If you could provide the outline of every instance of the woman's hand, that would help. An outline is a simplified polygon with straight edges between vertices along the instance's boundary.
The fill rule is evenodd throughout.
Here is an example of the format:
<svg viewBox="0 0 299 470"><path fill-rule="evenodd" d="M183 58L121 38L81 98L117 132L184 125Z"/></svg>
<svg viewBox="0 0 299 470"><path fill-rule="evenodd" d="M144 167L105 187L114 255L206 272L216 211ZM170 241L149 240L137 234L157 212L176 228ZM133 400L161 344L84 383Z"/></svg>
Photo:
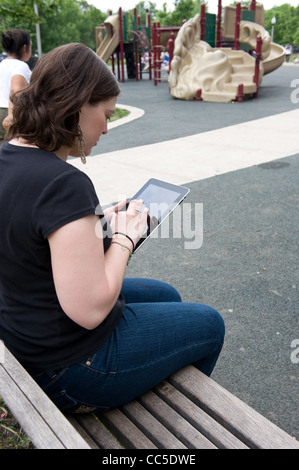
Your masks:
<svg viewBox="0 0 299 470"><path fill-rule="evenodd" d="M13 119L11 115L9 115L3 120L2 124L3 128L7 131L8 131L12 124Z"/></svg>
<svg viewBox="0 0 299 470"><path fill-rule="evenodd" d="M128 207L127 211L121 211L114 215L111 219L110 223L113 233L119 232L127 235L132 239L135 245L137 244L144 232L147 226L148 208L143 208L144 203L143 200L131 200Z"/></svg>
<svg viewBox="0 0 299 470"><path fill-rule="evenodd" d="M112 219L114 219L117 213L123 209L126 205L127 201L125 200L115 205L108 208L103 211L105 219L110 223L111 223Z"/></svg>

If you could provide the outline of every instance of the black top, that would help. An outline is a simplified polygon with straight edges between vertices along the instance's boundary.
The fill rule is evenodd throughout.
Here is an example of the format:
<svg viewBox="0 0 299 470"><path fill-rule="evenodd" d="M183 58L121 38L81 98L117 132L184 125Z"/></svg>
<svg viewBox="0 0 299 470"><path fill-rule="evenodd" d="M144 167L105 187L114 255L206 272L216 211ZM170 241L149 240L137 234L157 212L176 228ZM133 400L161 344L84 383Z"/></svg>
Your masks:
<svg viewBox="0 0 299 470"><path fill-rule="evenodd" d="M53 279L48 235L65 224L91 214L99 214L106 236L104 243L105 252L109 247L112 240L94 188L89 177L70 164L63 161L54 154L40 149L19 147L6 143L0 148L0 338L25 367L32 372L38 372L65 367L82 360L95 353L111 335L124 310L124 300L121 296L112 310L106 318L97 328L90 330L85 329L74 322L63 312L57 297Z"/></svg>

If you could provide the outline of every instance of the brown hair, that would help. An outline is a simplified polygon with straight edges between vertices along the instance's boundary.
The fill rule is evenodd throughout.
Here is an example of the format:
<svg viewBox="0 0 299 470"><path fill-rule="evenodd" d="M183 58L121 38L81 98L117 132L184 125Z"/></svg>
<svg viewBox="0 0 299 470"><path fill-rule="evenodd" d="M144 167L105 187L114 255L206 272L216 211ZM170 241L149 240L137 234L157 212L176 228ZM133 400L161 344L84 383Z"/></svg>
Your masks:
<svg viewBox="0 0 299 470"><path fill-rule="evenodd" d="M31 42L30 34L23 30L19 29L11 29L2 34L1 39L2 45L4 50L9 54L15 54L18 59L21 59L22 55L22 49L25 44L26 46L26 50L28 53Z"/></svg>
<svg viewBox="0 0 299 470"><path fill-rule="evenodd" d="M120 89L117 81L113 74L104 62L87 46L77 43L70 43L56 48L39 59L32 73L29 86L12 96L14 118L8 134L8 138L17 137L23 138L28 142L50 151L56 151L62 146L71 147L79 135L78 126L80 110L85 103L94 104L119 95Z"/></svg>

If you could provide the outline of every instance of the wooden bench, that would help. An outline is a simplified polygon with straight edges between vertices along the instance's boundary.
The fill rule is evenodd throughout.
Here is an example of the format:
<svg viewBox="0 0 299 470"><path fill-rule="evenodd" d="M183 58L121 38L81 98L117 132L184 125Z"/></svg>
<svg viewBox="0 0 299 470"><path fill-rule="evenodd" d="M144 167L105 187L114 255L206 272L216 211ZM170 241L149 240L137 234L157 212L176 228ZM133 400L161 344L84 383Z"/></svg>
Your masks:
<svg viewBox="0 0 299 470"><path fill-rule="evenodd" d="M96 415L92 414L75 414L67 416L62 414L2 343L2 362L0 366L0 395L16 419L29 437L36 448L53 449L63 448L72 449L90 449L94 448L111 449L162 449L247 448L299 448L299 442L244 403L232 394L190 365L174 374L150 392L120 408Z"/></svg>

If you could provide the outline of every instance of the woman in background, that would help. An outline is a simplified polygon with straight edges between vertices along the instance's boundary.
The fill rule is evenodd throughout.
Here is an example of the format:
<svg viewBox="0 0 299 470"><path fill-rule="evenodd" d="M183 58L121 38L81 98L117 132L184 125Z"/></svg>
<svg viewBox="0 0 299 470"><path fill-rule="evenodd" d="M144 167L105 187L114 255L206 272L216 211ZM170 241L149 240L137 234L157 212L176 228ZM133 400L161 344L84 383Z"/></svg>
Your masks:
<svg viewBox="0 0 299 470"><path fill-rule="evenodd" d="M31 48L32 48L30 36L27 32L19 29L14 29L2 34L1 40L3 48L8 55L0 64L0 145L3 144L5 137L5 133L10 127L12 120L12 104L9 97L14 93L24 88L30 82L31 71L27 63L31 56Z"/></svg>

